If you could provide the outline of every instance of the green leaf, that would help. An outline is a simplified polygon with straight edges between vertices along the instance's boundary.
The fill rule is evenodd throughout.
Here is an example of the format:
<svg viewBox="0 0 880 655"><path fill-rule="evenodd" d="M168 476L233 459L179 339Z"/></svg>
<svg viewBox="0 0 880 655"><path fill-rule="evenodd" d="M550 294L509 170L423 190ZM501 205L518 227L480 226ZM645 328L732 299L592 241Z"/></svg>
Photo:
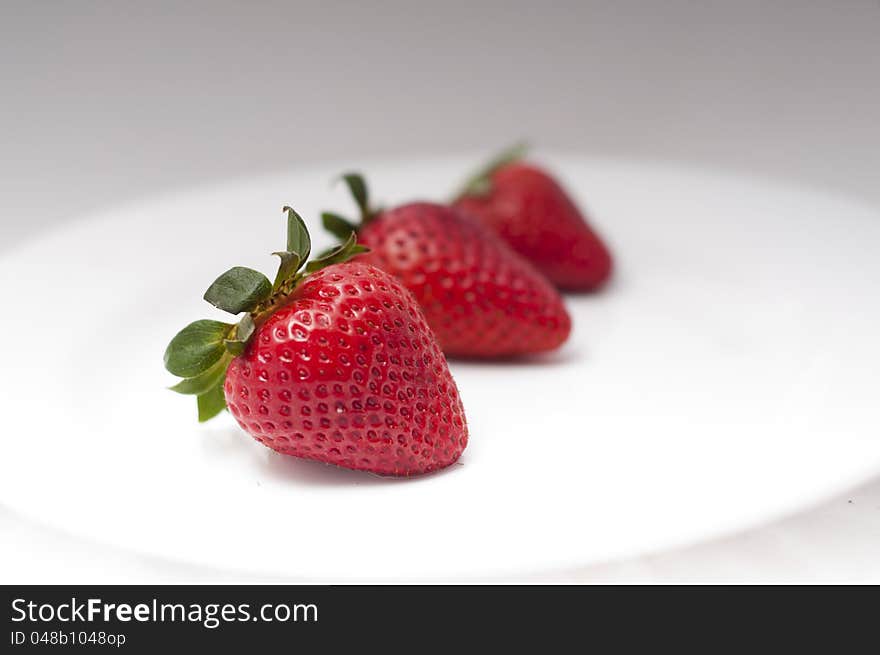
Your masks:
<svg viewBox="0 0 880 655"><path fill-rule="evenodd" d="M222 381L221 381L202 394L197 397L198 413L198 418L199 422L204 422L209 420L218 414L226 408L226 404Z"/></svg>
<svg viewBox="0 0 880 655"><path fill-rule="evenodd" d="M303 220L291 207L286 206L282 209L288 213L287 244L287 251L271 253L278 256L281 260L273 285L273 290L278 290L284 283L293 278L302 265L308 259L311 248L310 236Z"/></svg>
<svg viewBox="0 0 880 655"><path fill-rule="evenodd" d="M253 319L250 314L246 314L237 325L234 337L225 340L224 344L228 352L236 356L244 352L246 346L256 327Z"/></svg>
<svg viewBox="0 0 880 655"><path fill-rule="evenodd" d="M225 351L223 343L233 325L211 320L199 320L188 325L171 340L164 354L164 361L166 369L173 374L185 378L195 377L207 370L220 359Z"/></svg>
<svg viewBox="0 0 880 655"><path fill-rule="evenodd" d="M468 195L487 195L491 190L491 182L490 177L499 169L522 158L528 149L528 143L520 142L506 149L494 157L466 181L454 198L456 200Z"/></svg>
<svg viewBox="0 0 880 655"><path fill-rule="evenodd" d="M234 356L238 356L242 354L245 350L247 344L243 342L235 340L227 340L224 345L226 349L230 354Z"/></svg>
<svg viewBox="0 0 880 655"><path fill-rule="evenodd" d="M204 294L204 299L215 307L233 314L238 314L244 311L249 311L272 294L272 285L263 273L244 267L233 267L216 279Z"/></svg>
<svg viewBox="0 0 880 655"><path fill-rule="evenodd" d="M341 178L347 185L360 211L362 220L364 223L368 222L371 215L369 206L368 191L365 180L361 174L352 172L342 175Z"/></svg>
<svg viewBox="0 0 880 655"><path fill-rule="evenodd" d="M273 285L273 289L277 290L288 280L294 276L301 266L302 262L297 254L286 252L274 252L273 255L277 255L281 260L277 274Z"/></svg>
<svg viewBox="0 0 880 655"><path fill-rule="evenodd" d="M295 210L288 206L286 206L282 209L288 213L287 244L287 252L295 254L299 257L299 262L306 262L309 256L311 245L310 237L306 226L303 220Z"/></svg>
<svg viewBox="0 0 880 655"><path fill-rule="evenodd" d="M205 393L220 381L225 380L225 374L232 356L227 354L220 358L214 365L200 375L182 380L178 383L170 388L171 390L181 394L198 395Z"/></svg>
<svg viewBox="0 0 880 655"><path fill-rule="evenodd" d="M241 320L237 326L236 333L236 339L240 341L247 342L250 338L255 330L256 326L253 319L250 315L245 315Z"/></svg>
<svg viewBox="0 0 880 655"><path fill-rule="evenodd" d="M336 252L340 247L339 243L337 245L329 247L323 250L317 255L313 261L321 260L325 259L330 255Z"/></svg>
<svg viewBox="0 0 880 655"><path fill-rule="evenodd" d="M369 248L362 246L356 242L356 234L352 231L345 242L341 245L320 258L309 262L306 267L306 271L309 273L319 270L331 265L341 263L360 253L368 252Z"/></svg>
<svg viewBox="0 0 880 655"><path fill-rule="evenodd" d="M349 235L357 230L356 226L346 219L338 215L328 212L321 214L322 219L322 223L325 229L335 236L341 239L347 239Z"/></svg>

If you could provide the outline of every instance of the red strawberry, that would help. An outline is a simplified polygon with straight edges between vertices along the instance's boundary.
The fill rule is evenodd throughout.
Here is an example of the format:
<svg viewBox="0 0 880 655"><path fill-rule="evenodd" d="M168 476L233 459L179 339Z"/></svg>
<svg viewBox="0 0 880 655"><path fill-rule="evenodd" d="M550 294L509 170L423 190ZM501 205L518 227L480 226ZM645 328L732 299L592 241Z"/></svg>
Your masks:
<svg viewBox="0 0 880 655"><path fill-rule="evenodd" d="M594 290L606 281L612 270L611 255L599 236L589 225L570 197L551 176L537 167L517 161L520 153L518 149L503 155L471 180L453 204L465 213L479 219L497 233L516 251L531 262L559 288L574 291Z"/></svg>
<svg viewBox="0 0 880 655"><path fill-rule="evenodd" d="M227 407L243 429L261 443L281 453L384 475L404 476L432 471L454 463L467 445L468 433L461 401L443 355L415 299L394 277L366 263L346 260L365 249L355 244L354 234L338 249L300 270L310 252L310 240L301 219L292 209L288 210L288 249L278 254L282 261L274 285L259 272L237 267L222 275L207 291L204 299L231 313L245 312L237 325L201 320L185 328L172 340L165 355L166 369L185 379L172 389L197 395L200 421L209 419Z"/></svg>
<svg viewBox="0 0 880 655"><path fill-rule="evenodd" d="M570 320L559 294L536 270L487 229L447 206L424 202L411 203L390 210L375 212L369 209L365 184L359 175L344 175L362 212L362 225L356 226L334 214L324 214L325 227L343 238L356 229L360 241L372 250L361 258L397 276L413 294L423 308L427 320L447 355L467 357L504 357L551 350L560 346L570 334Z"/></svg>

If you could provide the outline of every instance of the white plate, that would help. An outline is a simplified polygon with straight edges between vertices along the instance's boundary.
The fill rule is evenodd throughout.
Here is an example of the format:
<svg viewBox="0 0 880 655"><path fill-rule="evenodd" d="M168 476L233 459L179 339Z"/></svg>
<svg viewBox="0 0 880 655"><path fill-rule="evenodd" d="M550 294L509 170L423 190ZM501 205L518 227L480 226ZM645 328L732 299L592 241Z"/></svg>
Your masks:
<svg viewBox="0 0 880 655"><path fill-rule="evenodd" d="M880 216L867 208L831 196L734 176L696 171L659 163L632 163L545 155L593 216L618 256L615 282L601 295L568 297L575 328L565 349L544 360L519 364L452 363L470 423L471 442L459 465L439 474L406 481L385 480L274 454L240 431L228 415L202 427L195 422L193 400L164 390L173 380L161 367L167 340L190 319L219 316L199 298L214 276L235 263L272 271L270 252L283 244L282 204L291 203L314 222L320 208L349 209L343 190L329 188L338 166L236 182L137 204L72 224L0 259L6 337L0 386L3 415L0 502L52 526L136 551L231 570L318 581L477 579L555 571L706 539L802 508L880 471L877 392L880 387L880 257ZM423 196L440 197L474 164L475 157L366 165L379 199L392 202ZM315 227L317 246L330 243Z"/></svg>

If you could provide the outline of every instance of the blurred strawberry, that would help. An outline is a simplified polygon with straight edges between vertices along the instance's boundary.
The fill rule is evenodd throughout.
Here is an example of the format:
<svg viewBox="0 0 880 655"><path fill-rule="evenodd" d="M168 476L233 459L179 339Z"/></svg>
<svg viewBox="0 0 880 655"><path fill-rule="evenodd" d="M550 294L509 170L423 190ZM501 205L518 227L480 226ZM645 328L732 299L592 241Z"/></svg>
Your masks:
<svg viewBox="0 0 880 655"><path fill-rule="evenodd" d="M479 358L505 357L535 353L556 349L567 339L570 331L570 320L559 294L535 268L514 252L488 229L448 206L425 202L414 202L388 210L370 209L366 185L359 174L343 175L360 209L362 221L357 225L335 214L325 213L323 219L326 228L344 240L357 231L359 241L370 248L370 252L359 258L394 274L411 291L424 310L426 318L446 355Z"/></svg>
<svg viewBox="0 0 880 655"><path fill-rule="evenodd" d="M516 251L531 262L554 284L562 290L587 291L598 289L608 278L612 268L612 259L608 249L558 182L546 172L535 166L520 161L522 146L501 155L468 181L463 190L453 202L454 206L491 228Z"/></svg>

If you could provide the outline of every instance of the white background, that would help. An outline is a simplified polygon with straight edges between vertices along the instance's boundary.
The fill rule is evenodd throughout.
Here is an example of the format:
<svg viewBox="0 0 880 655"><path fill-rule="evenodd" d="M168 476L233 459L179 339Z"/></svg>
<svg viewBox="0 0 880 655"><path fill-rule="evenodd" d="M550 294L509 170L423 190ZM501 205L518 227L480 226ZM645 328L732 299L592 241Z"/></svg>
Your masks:
<svg viewBox="0 0 880 655"><path fill-rule="evenodd" d="M0 17L0 254L60 223L121 202L203 183L326 161L449 153L483 147L488 151L524 136L545 147L589 154L670 159L752 173L844 193L880 205L880 1L748 2L481 2L93 3L2 2ZM880 581L880 484L879 480L798 516L724 540L651 557L561 573L558 581ZM61 535L0 507L0 581L11 582L228 580L227 575L134 556Z"/></svg>

